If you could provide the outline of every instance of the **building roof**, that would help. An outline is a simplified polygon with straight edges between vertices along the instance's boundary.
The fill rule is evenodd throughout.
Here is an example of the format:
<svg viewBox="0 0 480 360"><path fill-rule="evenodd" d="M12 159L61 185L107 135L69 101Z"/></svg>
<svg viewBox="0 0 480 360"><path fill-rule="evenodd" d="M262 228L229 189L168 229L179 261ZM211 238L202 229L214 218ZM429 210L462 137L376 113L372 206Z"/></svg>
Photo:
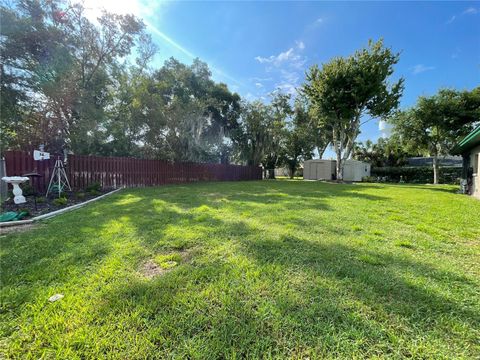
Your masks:
<svg viewBox="0 0 480 360"><path fill-rule="evenodd" d="M457 144L452 151L453 154L462 154L467 152L474 147L480 144L480 126L476 128Z"/></svg>
<svg viewBox="0 0 480 360"><path fill-rule="evenodd" d="M439 165L443 166L456 167L461 167L463 162L462 157L460 156L439 156L438 161ZM433 165L433 157L411 157L407 159L408 163L408 166L416 167L417 166L429 166Z"/></svg>

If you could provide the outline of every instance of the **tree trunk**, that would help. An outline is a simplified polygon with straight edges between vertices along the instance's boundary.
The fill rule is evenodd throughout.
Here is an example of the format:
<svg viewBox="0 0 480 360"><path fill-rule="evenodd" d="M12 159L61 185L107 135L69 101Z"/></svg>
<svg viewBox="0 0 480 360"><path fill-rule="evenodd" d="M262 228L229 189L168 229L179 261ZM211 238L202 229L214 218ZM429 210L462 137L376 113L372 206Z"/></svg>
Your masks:
<svg viewBox="0 0 480 360"><path fill-rule="evenodd" d="M319 159L322 159L324 153L327 148L328 144L326 145L321 147L317 146L317 150L319 155Z"/></svg>
<svg viewBox="0 0 480 360"><path fill-rule="evenodd" d="M295 171L296 167L296 164L290 164L289 169L289 176L291 180L292 178L293 180Z"/></svg>
<svg viewBox="0 0 480 360"><path fill-rule="evenodd" d="M439 170L438 157L437 153L434 153L433 156L433 168L434 178L433 182L435 185L439 183Z"/></svg>
<svg viewBox="0 0 480 360"><path fill-rule="evenodd" d="M338 137L338 133L334 127L333 132L333 143L334 151L336 155L336 180L342 180L343 178L343 167L342 156L341 141Z"/></svg>
<svg viewBox="0 0 480 360"><path fill-rule="evenodd" d="M343 166L344 162L341 155L341 151L337 151L336 156L336 180L343 180L343 171L344 167Z"/></svg>
<svg viewBox="0 0 480 360"><path fill-rule="evenodd" d="M275 168L267 170L269 171L269 179L275 179Z"/></svg>

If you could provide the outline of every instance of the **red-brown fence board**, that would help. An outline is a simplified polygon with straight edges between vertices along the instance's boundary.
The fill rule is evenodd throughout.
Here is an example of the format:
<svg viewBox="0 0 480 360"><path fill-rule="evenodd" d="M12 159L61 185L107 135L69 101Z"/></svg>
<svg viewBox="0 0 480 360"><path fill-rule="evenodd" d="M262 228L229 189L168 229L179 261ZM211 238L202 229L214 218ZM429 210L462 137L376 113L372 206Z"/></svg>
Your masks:
<svg viewBox="0 0 480 360"><path fill-rule="evenodd" d="M125 186L132 187L155 186L174 183L185 183L203 181L224 181L257 180L263 178L260 167L233 165L197 163L174 163L163 160L140 159L121 157L110 157L69 155L66 165L66 170L71 187L76 190L84 189L92 183L99 182L102 187L108 188ZM56 157L52 156L50 160L37 161L33 160L33 152L27 151L6 151L5 155L7 176L20 176L27 173L37 173L42 176L33 179L32 184L36 191L42 192L46 191L54 165Z"/></svg>

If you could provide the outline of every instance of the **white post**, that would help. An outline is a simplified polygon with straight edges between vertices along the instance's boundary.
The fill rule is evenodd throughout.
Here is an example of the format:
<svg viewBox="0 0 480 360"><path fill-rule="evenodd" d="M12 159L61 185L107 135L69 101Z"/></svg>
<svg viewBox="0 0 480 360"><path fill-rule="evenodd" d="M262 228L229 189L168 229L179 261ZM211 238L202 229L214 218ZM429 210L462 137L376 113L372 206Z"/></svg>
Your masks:
<svg viewBox="0 0 480 360"><path fill-rule="evenodd" d="M60 166L59 161L61 161L57 159L56 163L56 167L58 166L57 172L58 186L58 196L60 199L61 193L61 181Z"/></svg>

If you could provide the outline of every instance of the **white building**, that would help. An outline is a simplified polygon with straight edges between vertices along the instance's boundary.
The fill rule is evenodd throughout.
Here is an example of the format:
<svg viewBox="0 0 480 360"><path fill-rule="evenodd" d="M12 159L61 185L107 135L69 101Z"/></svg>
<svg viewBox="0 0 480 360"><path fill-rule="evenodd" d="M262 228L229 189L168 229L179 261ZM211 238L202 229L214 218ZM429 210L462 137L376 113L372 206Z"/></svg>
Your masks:
<svg viewBox="0 0 480 360"><path fill-rule="evenodd" d="M455 154L461 154L463 158L463 171L462 178L466 180L468 185L468 193L476 198L480 199L480 126L475 129L463 139L459 142L452 152Z"/></svg>
<svg viewBox="0 0 480 360"><path fill-rule="evenodd" d="M308 160L304 162L303 178L307 180L331 180L335 179L336 169L336 160L324 160L319 159L315 160ZM346 160L344 164L343 179L345 181L362 181L362 177L370 176L371 165L367 163L355 160Z"/></svg>

